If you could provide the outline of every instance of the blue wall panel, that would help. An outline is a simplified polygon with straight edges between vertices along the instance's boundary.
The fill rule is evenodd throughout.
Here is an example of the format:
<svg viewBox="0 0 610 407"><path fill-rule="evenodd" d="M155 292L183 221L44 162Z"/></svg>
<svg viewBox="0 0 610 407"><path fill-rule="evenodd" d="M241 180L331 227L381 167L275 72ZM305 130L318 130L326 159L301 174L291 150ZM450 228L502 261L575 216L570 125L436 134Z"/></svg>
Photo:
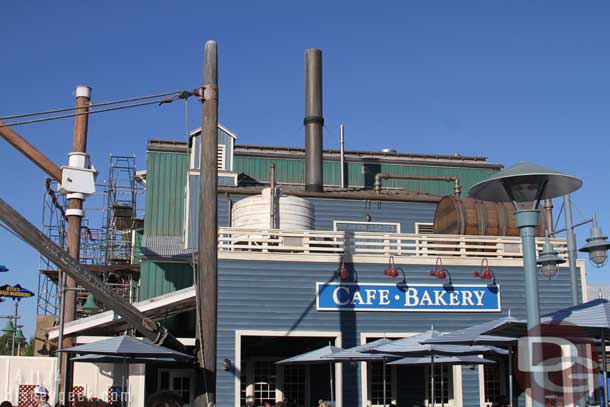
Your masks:
<svg viewBox="0 0 610 407"><path fill-rule="evenodd" d="M366 214L370 216L372 222L389 222L400 223L402 233L414 233L416 222L432 222L436 205L432 203L406 202L380 201L347 200L308 198L314 204L315 216L315 229L320 230L333 230L333 221L365 221ZM198 181L198 176L190 176L190 197L189 204L191 211L188 241L189 247L197 247L197 237L196 232L198 221L198 215L197 211L198 203L196 198L199 190ZM228 226L228 200L226 196L218 195L218 215L220 227ZM230 198L234 203L248 196L231 194Z"/></svg>
<svg viewBox="0 0 610 407"><path fill-rule="evenodd" d="M222 369L222 359L235 360L235 330L312 331L341 331L343 346L347 347L359 344L361 332L422 332L434 325L434 329L441 331L451 331L500 317L501 313L450 313L356 312L320 312L316 310L315 293L315 282L335 281L336 264L315 262L288 262L240 260L220 260L219 267L218 349L218 405L234 406L234 375ZM512 316L526 318L525 297L522 269L517 267L493 267L502 291L502 313L506 314L510 308ZM557 278L553 280L540 279L540 300L543 313L570 306L569 275L564 267ZM383 264L356 264L355 268L360 282L391 282L383 273ZM360 383L344 366L344 406L360 406L358 387ZM429 266L403 266L409 283L436 283L428 274ZM472 277L473 267L449 266L455 284L472 284L478 282ZM470 375L466 374L463 383L465 396L470 401L463 406L474 406L478 384Z"/></svg>

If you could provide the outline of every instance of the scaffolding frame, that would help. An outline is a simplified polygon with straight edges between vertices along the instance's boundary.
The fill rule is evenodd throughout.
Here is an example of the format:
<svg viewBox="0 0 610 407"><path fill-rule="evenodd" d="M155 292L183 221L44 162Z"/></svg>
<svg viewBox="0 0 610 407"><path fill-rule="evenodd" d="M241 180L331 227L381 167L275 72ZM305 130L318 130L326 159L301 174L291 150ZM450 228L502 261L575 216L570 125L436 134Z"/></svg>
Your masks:
<svg viewBox="0 0 610 407"><path fill-rule="evenodd" d="M144 192L144 187L136 181L136 165L135 156L116 156L110 155L108 177L103 183L97 185L98 192L89 197L85 202L86 217L82 220L80 250L80 263L98 273L101 280L114 289L116 293L132 302L137 300L137 281L134 277L134 242L133 238L134 230L141 228L143 211L138 207L138 196ZM65 213L67 206L67 198L57 193L57 182L47 178L45 182L42 216L42 230L46 235L63 248L67 248L67 219ZM37 314L58 317L59 301L58 281L60 273L56 266L42 255L39 261L39 275L37 303ZM89 293L77 288L77 316L84 316L82 309Z"/></svg>

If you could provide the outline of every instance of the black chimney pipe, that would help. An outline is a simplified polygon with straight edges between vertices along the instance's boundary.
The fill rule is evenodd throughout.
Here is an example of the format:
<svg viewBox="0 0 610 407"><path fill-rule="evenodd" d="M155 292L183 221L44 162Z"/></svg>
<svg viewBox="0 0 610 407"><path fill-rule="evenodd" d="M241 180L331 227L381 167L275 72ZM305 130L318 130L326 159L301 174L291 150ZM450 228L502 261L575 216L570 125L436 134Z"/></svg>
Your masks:
<svg viewBox="0 0 610 407"><path fill-rule="evenodd" d="M318 49L307 49L305 53L305 116L304 120L306 157L305 168L305 190L313 192L323 192L323 130L324 120L322 112L322 52Z"/></svg>

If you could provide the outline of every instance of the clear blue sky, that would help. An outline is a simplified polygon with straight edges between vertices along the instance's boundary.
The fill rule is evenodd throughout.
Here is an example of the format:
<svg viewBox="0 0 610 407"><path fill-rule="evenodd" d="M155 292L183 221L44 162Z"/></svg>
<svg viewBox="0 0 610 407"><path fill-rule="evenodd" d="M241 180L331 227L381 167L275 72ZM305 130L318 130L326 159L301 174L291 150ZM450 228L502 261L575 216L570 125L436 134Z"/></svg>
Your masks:
<svg viewBox="0 0 610 407"><path fill-rule="evenodd" d="M331 1L253 1L7 2L3 4L0 37L3 53L0 80L0 116L71 105L76 84L93 86L93 102L198 87L202 79L202 52L204 40L215 39L219 43L220 121L238 134L240 143L303 146L303 64L305 48L322 48L324 53L324 111L326 120L325 147L337 147L339 122L346 123L347 148L376 150L388 146L403 152L476 155L488 156L491 161L510 165L519 161L533 161L581 177L586 184L573 198L585 217L597 210L603 227L610 233L608 174L610 118L610 3L603 1L419 1L384 2ZM148 139L183 139L185 134L184 103L97 115L90 118L89 147L94 163L106 174L108 154L137 154L139 168L145 167L145 146ZM35 223L40 224L44 173L0 140L0 195ZM0 228L0 262L12 270L0 276L0 283L19 283L36 292L38 254ZM72 119L16 128L57 163L65 163L71 146ZM33 333L35 299L24 301L27 334ZM598 270L588 266L590 282L609 282L607 269ZM190 128L198 127L198 107L193 99L190 110ZM0 304L0 315L12 311L11 303ZM578 230L579 242L588 234L588 227Z"/></svg>

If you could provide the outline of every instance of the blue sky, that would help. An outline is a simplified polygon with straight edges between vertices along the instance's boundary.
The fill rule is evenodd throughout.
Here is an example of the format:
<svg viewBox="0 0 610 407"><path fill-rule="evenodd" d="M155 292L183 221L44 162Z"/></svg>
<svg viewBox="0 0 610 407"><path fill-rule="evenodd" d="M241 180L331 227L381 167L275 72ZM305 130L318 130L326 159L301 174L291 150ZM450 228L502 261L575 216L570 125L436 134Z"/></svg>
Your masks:
<svg viewBox="0 0 610 407"><path fill-rule="evenodd" d="M339 122L346 124L347 148L376 150L388 146L403 152L476 155L488 156L491 161L510 165L519 161L532 161L578 176L586 183L572 198L584 217L597 210L602 226L610 233L608 176L610 85L610 3L602 1L458 1L323 2L245 1L16 2L3 3L0 37L3 53L0 81L0 116L72 105L75 85L86 84L93 87L93 102L199 87L202 79L202 51L204 40L215 39L219 43L220 121L237 134L239 143L299 146L303 145L303 64L305 48L321 48L324 53L324 81L325 147L337 147ZM136 154L139 168L144 168L147 139L185 139L185 106L181 103L91 116L89 131L89 150L95 164L106 174L108 154ZM0 141L0 195L35 223L40 224L44 174L4 142ZM0 276L0 283L19 283L36 292L38 255L32 250L0 228L0 262L12 270ZM71 144L73 121L69 119L15 128L57 163L66 163ZM35 299L24 301L26 333L33 333ZM598 283L608 282L608 270L588 267L589 280ZM193 100L190 104L190 128L198 127L199 105ZM0 314L12 312L11 303L2 303ZM579 242L588 234L587 226L578 230Z"/></svg>

